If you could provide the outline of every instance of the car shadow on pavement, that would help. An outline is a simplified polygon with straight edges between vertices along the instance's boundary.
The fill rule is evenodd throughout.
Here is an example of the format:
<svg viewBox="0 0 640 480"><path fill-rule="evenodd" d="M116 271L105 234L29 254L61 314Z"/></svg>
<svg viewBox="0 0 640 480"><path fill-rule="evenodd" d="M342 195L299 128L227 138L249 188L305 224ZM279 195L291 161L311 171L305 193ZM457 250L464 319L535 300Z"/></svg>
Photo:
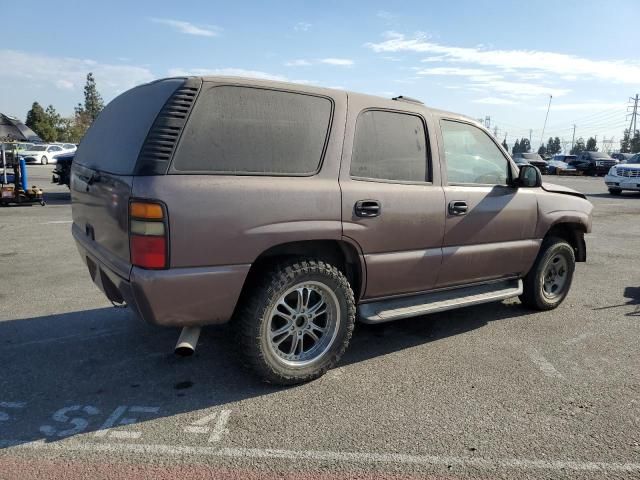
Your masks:
<svg viewBox="0 0 640 480"><path fill-rule="evenodd" d="M513 303L490 303L412 318L379 324L357 324L350 346L343 359L342 364L348 364L355 363L441 339L462 334L484 327L490 322L519 317L523 317L534 312L526 310L519 302Z"/></svg>
<svg viewBox="0 0 640 480"><path fill-rule="evenodd" d="M628 300L624 303L595 308L592 310L605 310L609 309L622 307L631 305L636 307L633 311L625 314L625 316L640 316L640 287L625 287L623 294L624 298Z"/></svg>
<svg viewBox="0 0 640 480"><path fill-rule="evenodd" d="M138 423L228 405L241 400L277 393L284 388L263 384L240 365L230 326L214 326L203 329L196 354L187 358L176 357L172 352L180 330L153 327L133 318L126 309L102 308L26 319L0 321L0 363L3 367L0 377L0 449L35 441L53 442L81 434L104 436L107 429L134 417ZM341 363L344 366L479 328L491 321L525 315L526 311L518 303L479 306L381 325L357 325L351 344ZM117 411L121 416L109 423Z"/></svg>
<svg viewBox="0 0 640 480"><path fill-rule="evenodd" d="M71 203L71 196L69 192L44 192L44 198L45 202L49 205L67 205Z"/></svg>

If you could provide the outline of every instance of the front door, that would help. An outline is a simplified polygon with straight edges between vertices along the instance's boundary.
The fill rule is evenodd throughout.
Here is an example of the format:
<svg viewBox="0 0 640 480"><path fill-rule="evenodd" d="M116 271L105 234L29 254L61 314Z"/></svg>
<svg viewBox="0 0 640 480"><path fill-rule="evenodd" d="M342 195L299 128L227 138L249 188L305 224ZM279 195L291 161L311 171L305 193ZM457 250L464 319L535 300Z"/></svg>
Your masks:
<svg viewBox="0 0 640 480"><path fill-rule="evenodd" d="M347 127L341 173L343 235L356 242L364 253L367 275L364 299L423 291L434 287L441 263L441 246L444 224L442 213L444 197L438 174L431 166L428 119L420 113L421 109L407 105L407 111L398 111L398 102L381 100L380 108L364 109L353 103L349 104L349 121L356 129ZM391 104L397 110L390 110Z"/></svg>
<svg viewBox="0 0 640 480"><path fill-rule="evenodd" d="M490 135L473 124L457 120L441 119L441 157L444 161L445 223L442 265L436 287L444 287L523 275L531 264L537 253L540 243L534 236L537 219L537 208L536 189L519 189L513 186L514 167Z"/></svg>

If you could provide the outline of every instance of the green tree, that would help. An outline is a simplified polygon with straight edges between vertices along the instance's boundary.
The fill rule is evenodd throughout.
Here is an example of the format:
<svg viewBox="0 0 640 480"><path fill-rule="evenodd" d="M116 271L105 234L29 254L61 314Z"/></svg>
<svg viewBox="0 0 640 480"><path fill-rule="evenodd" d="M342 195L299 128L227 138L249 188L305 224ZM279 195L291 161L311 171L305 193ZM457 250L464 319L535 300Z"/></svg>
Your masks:
<svg viewBox="0 0 640 480"><path fill-rule="evenodd" d="M26 118L25 125L33 130L37 134L41 137L40 132L46 122L46 115L44 110L40 104L37 101L33 103L31 108L28 112Z"/></svg>
<svg viewBox="0 0 640 480"><path fill-rule="evenodd" d="M516 139L516 140L512 148L512 154L514 154L521 153L519 140Z"/></svg>
<svg viewBox="0 0 640 480"><path fill-rule="evenodd" d="M91 71L86 78L86 83L84 89L84 104L82 108L85 113L90 117L91 121L95 120L104 107L104 103L97 89L95 80Z"/></svg>
<svg viewBox="0 0 640 480"><path fill-rule="evenodd" d="M634 133L633 137L630 141L630 147L631 153L639 153L640 151L640 131L636 130Z"/></svg>
<svg viewBox="0 0 640 480"><path fill-rule="evenodd" d="M531 147L529 139L525 137L523 137L520 141L520 151L523 153L527 153L531 151Z"/></svg>
<svg viewBox="0 0 640 480"><path fill-rule="evenodd" d="M581 153L586 150L584 139L580 137L576 142L572 149L571 148L570 154L577 154Z"/></svg>
<svg viewBox="0 0 640 480"><path fill-rule="evenodd" d="M562 147L560 138L556 136L554 139L553 144L553 154L556 154L561 152L562 151Z"/></svg>
<svg viewBox="0 0 640 480"><path fill-rule="evenodd" d="M48 142L56 141L58 133L56 128L60 118L52 105L48 106L46 112L38 102L34 102L31 109L28 111L25 125L32 129L43 141Z"/></svg>
<svg viewBox="0 0 640 480"><path fill-rule="evenodd" d="M623 153L630 153L631 151L630 138L630 133L629 129L625 129L624 132L622 140L620 142L620 152Z"/></svg>
<svg viewBox="0 0 640 480"><path fill-rule="evenodd" d="M586 150L588 151L592 151L593 152L598 151L596 138L590 137L587 142L586 146Z"/></svg>
<svg viewBox="0 0 640 480"><path fill-rule="evenodd" d="M547 153L547 149L544 145L540 145L540 146L537 152L540 155L546 155Z"/></svg>
<svg viewBox="0 0 640 480"><path fill-rule="evenodd" d="M505 138L502 143L503 148L508 152L509 150L507 142L506 143L506 138Z"/></svg>
<svg viewBox="0 0 640 480"><path fill-rule="evenodd" d="M104 103L101 96L97 90L95 80L91 71L87 76L86 83L84 90L84 104L79 103L76 107L73 122L73 127L69 133L75 143L78 143L85 133L104 107Z"/></svg>
<svg viewBox="0 0 640 480"><path fill-rule="evenodd" d="M552 136L551 138L550 136L546 145L546 153L552 155L557 152L554 151L554 144Z"/></svg>

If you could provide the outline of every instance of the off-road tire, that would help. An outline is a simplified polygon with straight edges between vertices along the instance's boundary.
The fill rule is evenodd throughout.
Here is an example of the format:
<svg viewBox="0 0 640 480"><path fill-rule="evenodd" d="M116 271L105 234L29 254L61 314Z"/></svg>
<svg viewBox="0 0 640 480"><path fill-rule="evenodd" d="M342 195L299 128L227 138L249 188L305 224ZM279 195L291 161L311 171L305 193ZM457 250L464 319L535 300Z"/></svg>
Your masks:
<svg viewBox="0 0 640 480"><path fill-rule="evenodd" d="M573 248L563 239L556 237L550 237L544 240L540 250L532 268L523 280L523 292L519 297L522 303L529 308L542 311L550 310L554 309L560 305L568 293L570 289L575 269L575 256ZM546 266L556 255L560 255L564 257L567 263L567 277L561 293L554 298L548 298L544 293L544 274Z"/></svg>
<svg viewBox="0 0 640 480"><path fill-rule="evenodd" d="M276 265L259 273L260 278L244 292L233 320L238 340L240 352L245 364L265 382L280 385L291 385L310 381L320 377L328 370L336 365L347 348L354 328L356 309L353 291L345 275L336 267L321 261L312 259L296 259ZM270 348L268 334L270 318L270 309L286 291L303 282L318 282L323 284L335 294L340 308L339 321L335 338L326 353L310 364L302 367L283 365Z"/></svg>

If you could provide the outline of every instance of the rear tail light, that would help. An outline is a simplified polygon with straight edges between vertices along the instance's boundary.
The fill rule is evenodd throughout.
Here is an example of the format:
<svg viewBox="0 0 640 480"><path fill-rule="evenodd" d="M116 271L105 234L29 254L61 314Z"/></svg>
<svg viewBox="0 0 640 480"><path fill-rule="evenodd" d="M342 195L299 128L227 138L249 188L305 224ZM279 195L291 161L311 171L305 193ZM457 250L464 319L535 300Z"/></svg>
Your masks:
<svg viewBox="0 0 640 480"><path fill-rule="evenodd" d="M150 201L134 201L129 204L130 255L132 265L147 269L168 269L168 233L166 209L162 204Z"/></svg>

